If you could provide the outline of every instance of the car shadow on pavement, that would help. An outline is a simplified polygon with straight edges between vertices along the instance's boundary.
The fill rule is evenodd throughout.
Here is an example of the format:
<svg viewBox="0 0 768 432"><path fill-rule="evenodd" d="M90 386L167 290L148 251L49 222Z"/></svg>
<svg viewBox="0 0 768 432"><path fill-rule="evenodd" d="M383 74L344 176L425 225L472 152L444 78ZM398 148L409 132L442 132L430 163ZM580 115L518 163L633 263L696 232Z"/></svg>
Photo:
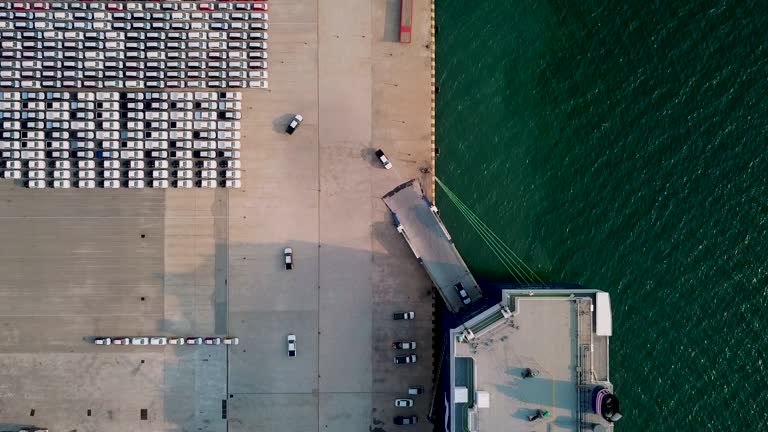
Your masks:
<svg viewBox="0 0 768 432"><path fill-rule="evenodd" d="M297 113L288 113L281 115L274 119L272 123L272 130L277 133L282 134L286 134L286 128Z"/></svg>
<svg viewBox="0 0 768 432"><path fill-rule="evenodd" d="M377 149L372 147L366 147L368 148L363 148L360 152L361 159L367 161L371 167L380 169L385 170L381 162L375 154Z"/></svg>

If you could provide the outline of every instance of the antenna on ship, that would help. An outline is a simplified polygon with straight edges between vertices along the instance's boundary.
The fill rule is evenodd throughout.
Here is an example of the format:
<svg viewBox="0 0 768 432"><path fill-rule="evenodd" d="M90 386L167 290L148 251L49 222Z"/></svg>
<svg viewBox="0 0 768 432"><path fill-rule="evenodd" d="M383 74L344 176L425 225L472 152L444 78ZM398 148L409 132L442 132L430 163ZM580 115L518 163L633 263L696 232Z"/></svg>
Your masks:
<svg viewBox="0 0 768 432"><path fill-rule="evenodd" d="M434 177L436 182L446 194L451 202L455 205L505 268L508 272L520 282L527 284L533 282L545 283L513 250L502 241L500 237L491 230L465 203L438 178Z"/></svg>

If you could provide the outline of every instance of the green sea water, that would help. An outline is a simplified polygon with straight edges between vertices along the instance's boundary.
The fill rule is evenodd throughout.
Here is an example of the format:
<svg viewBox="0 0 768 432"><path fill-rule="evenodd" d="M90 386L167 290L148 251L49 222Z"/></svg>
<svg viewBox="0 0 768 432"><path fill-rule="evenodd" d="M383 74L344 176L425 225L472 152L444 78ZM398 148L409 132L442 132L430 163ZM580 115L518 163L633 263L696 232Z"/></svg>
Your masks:
<svg viewBox="0 0 768 432"><path fill-rule="evenodd" d="M437 77L439 89L437 109L438 176L546 281L576 282L611 292L615 333L611 340L611 376L626 416L616 427L621 431L768 431L768 288L768 187L768 4L756 1L501 0L482 2L438 2ZM477 277L514 280L441 191L436 202L463 255Z"/></svg>

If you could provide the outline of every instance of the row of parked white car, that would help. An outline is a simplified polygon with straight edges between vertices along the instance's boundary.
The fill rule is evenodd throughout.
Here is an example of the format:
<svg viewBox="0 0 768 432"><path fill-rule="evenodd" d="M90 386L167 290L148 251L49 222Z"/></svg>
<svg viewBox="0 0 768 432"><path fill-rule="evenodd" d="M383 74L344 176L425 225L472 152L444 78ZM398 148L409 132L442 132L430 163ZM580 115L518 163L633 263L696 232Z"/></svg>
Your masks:
<svg viewBox="0 0 768 432"><path fill-rule="evenodd" d="M268 6L267 2L207 3L188 2L130 3L73 2L49 3L0 3L0 88L127 88L131 89L158 88L268 88L267 75Z"/></svg>
<svg viewBox="0 0 768 432"><path fill-rule="evenodd" d="M48 168L55 170L68 170L75 169L79 178L92 178L82 173L94 172L98 169L102 169L106 172L118 171L122 168L130 170L142 170L149 168L156 170L166 170L172 167L174 171L191 171L196 168L200 170L215 170L219 168L227 170L239 170L241 166L240 161L236 159L224 160L218 163L214 160L201 160L196 163L190 160L178 160L170 164L165 160L150 160L145 163L143 160L127 160L121 164L118 160L109 159L101 161L98 165L93 160L80 160L75 163L67 160L54 160L48 163L41 160L29 160L24 162L13 160L3 162L3 167L6 171L27 169L32 170L44 170Z"/></svg>
<svg viewBox="0 0 768 432"><path fill-rule="evenodd" d="M98 173L94 170L85 170L77 171L74 176L70 170L54 170L48 173L44 170L31 170L27 171L15 170L4 170L4 178L20 179L22 177L30 179L37 179L41 180L50 179L64 180L77 179L83 180L100 178L107 179L120 179L125 178L130 180L157 179L167 179L171 178L182 179L193 179L197 178L204 179L231 179L233 180L241 178L241 171L237 170L223 170L219 172L215 170L199 170L196 172L192 170L183 170L173 171L171 175L169 170L130 170L123 172L119 170L105 170Z"/></svg>
<svg viewBox="0 0 768 432"><path fill-rule="evenodd" d="M200 188L208 189L223 188L241 188L241 180L223 180L219 181L210 179L204 179L195 181L191 180L173 180L171 181L163 179L143 180L139 179L137 180L78 180L74 181L66 180L28 180L25 185L31 189L45 189L49 187L56 189L68 189L72 188L85 189L103 188L108 189L118 189L123 187L131 189L158 188L158 189L177 188L181 189Z"/></svg>
<svg viewBox="0 0 768 432"><path fill-rule="evenodd" d="M150 11L184 11L188 12L195 11L241 11L260 10L264 11L268 10L267 0L252 0L251 2L231 3L224 1L215 2L179 1L155 2L138 2L134 1L128 2L120 1L116 2L82 1L54 2L0 2L0 10L29 11L48 11L52 10L91 11L107 10L112 12L125 11L131 12Z"/></svg>
<svg viewBox="0 0 768 432"><path fill-rule="evenodd" d="M46 92L24 91L9 91L0 93L0 101L10 102L15 101L68 101L73 100L87 102L152 101L168 101L179 102L183 101L200 102L233 102L242 100L242 92L130 92L70 92L52 91ZM225 104L220 109L228 108Z"/></svg>
<svg viewBox="0 0 768 432"><path fill-rule="evenodd" d="M20 170L24 169L35 170L44 170L48 168L56 170L67 170L74 169L79 172L86 172L91 170L102 169L106 171L123 169L134 170L143 170L148 168L158 170L166 170L171 168L175 170L192 170L196 168L203 170L215 170L219 168L230 170L238 170L242 167L240 160L223 160L218 163L214 160L200 160L195 163L191 160L176 160L171 164L166 160L150 160L146 162L142 160L127 160L122 163L118 160L102 160L99 164L92 160L80 160L73 163L68 160L54 160L47 163L41 160L28 160L24 162L12 160L3 162L3 167L7 170Z"/></svg>
<svg viewBox="0 0 768 432"><path fill-rule="evenodd" d="M206 144L205 140L240 140L240 121L201 121L173 122L173 127L166 121L147 122L137 121L126 122L126 130L101 130L93 121L78 121L70 123L66 121L49 122L35 121L25 121L23 127L20 121L0 121L0 149L65 149L95 149L96 144L77 143L82 140L93 140L106 141L123 140L159 141L157 146L141 146L136 147L100 145L100 148L114 149L125 148L168 148L168 140L195 140L194 144L184 145L171 145L175 148L211 149L222 148L240 148L230 145L225 147L217 146L215 141ZM5 144L6 140L23 140L24 144ZM171 128L176 130L165 130Z"/></svg>
<svg viewBox="0 0 768 432"><path fill-rule="evenodd" d="M212 159L223 158L240 159L240 150L223 150L219 151L211 150L202 150L198 151L184 150L154 150L150 151L136 150L99 150L95 151L91 150L79 150L71 152L64 150L49 151L33 150L24 150L20 151L12 150L10 151L0 151L0 158L7 159L20 159L24 160L37 159L66 159L72 157L80 159L91 159L95 158L106 159L124 159L128 160L149 158L156 159L178 159L207 158Z"/></svg>
<svg viewBox="0 0 768 432"><path fill-rule="evenodd" d="M268 78L268 72L262 69L267 63L262 61L251 62L237 61L205 62L159 62L173 65L179 69L162 69L156 70L148 69L144 64L134 69L128 69L117 67L112 68L112 64L118 65L134 62L110 62L96 61L92 63L100 63L111 68L106 70L96 69L74 69L89 62L76 61L66 62L54 61L50 63L56 64L73 63L73 69L54 69L56 66L40 70L23 68L21 61L0 61L0 62L17 69L9 69L4 65L0 63L0 80L10 83L15 82L21 87L27 88L27 84L21 85L22 80L32 82L39 81L41 87L60 87L65 86L53 83L44 85L41 80L65 80L70 79L80 83L80 86L93 87L99 87L98 83L85 85L88 80L112 80L122 82L123 88L140 88L152 86L137 80L199 80L194 84L188 86L189 82L180 85L187 87L222 87L217 84L209 85L209 81L222 80L256 80ZM179 70L186 68L206 68L210 62L212 70ZM225 66L229 64L240 66L258 70L239 70L234 67ZM234 87L251 87L250 84L233 84ZM268 86L268 84L254 84L254 86ZM7 87L17 87L14 83ZM71 87L78 87L77 83Z"/></svg>
<svg viewBox="0 0 768 432"><path fill-rule="evenodd" d="M268 88L268 81L227 80L205 81L157 80L149 80L145 81L135 80L107 80L103 81L93 80L64 80L0 80L0 88L36 89L41 88L74 88L99 89L118 88L141 89L159 89L168 88L175 89L228 88Z"/></svg>
<svg viewBox="0 0 768 432"><path fill-rule="evenodd" d="M137 337L98 337L93 339L93 343L99 345L154 345L158 346L165 345L239 345L239 338L235 337L173 337L169 338L165 337L151 337L139 336Z"/></svg>
<svg viewBox="0 0 768 432"><path fill-rule="evenodd" d="M115 21L138 22L142 21L157 22L178 22L201 21L194 29L208 29L208 22L215 21L219 22L268 20L268 3L262 3L258 4L254 3L251 7L260 11L250 11L246 10L213 12L205 10L196 13L187 11L173 12L157 11L153 12L133 11L123 11L117 8L107 10L85 11L52 11L48 9L31 10L26 8L10 10L0 9L0 20L25 20L23 22L34 22L47 21L76 23L81 22L89 22L91 26L76 26L68 28L104 29L104 26L94 25L94 22L106 21L111 22ZM60 25L56 27L52 26L38 27L47 29L52 28L66 29L69 27ZM160 30L169 30L171 26L156 26ZM94 2L93 5L104 7L104 3ZM22 6L33 6L29 3L18 3ZM21 28L38 28L35 26L24 26ZM189 30L189 26L175 28ZM156 27L147 26L146 30ZM0 8L4 5L0 2Z"/></svg>

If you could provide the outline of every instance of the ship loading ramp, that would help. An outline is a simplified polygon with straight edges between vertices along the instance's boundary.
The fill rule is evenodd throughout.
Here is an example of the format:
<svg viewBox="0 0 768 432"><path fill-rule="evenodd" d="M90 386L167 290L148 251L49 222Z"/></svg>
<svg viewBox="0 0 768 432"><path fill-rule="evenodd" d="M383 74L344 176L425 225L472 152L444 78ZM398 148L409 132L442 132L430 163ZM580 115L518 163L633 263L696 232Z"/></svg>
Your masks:
<svg viewBox="0 0 768 432"><path fill-rule="evenodd" d="M439 216L437 209L424 194L420 183L414 179L402 184L386 194L382 198L392 214L394 223L438 290L450 310L455 313L481 299L482 293L478 284L470 272L455 246L449 233ZM456 285L464 288L468 298L463 300Z"/></svg>

